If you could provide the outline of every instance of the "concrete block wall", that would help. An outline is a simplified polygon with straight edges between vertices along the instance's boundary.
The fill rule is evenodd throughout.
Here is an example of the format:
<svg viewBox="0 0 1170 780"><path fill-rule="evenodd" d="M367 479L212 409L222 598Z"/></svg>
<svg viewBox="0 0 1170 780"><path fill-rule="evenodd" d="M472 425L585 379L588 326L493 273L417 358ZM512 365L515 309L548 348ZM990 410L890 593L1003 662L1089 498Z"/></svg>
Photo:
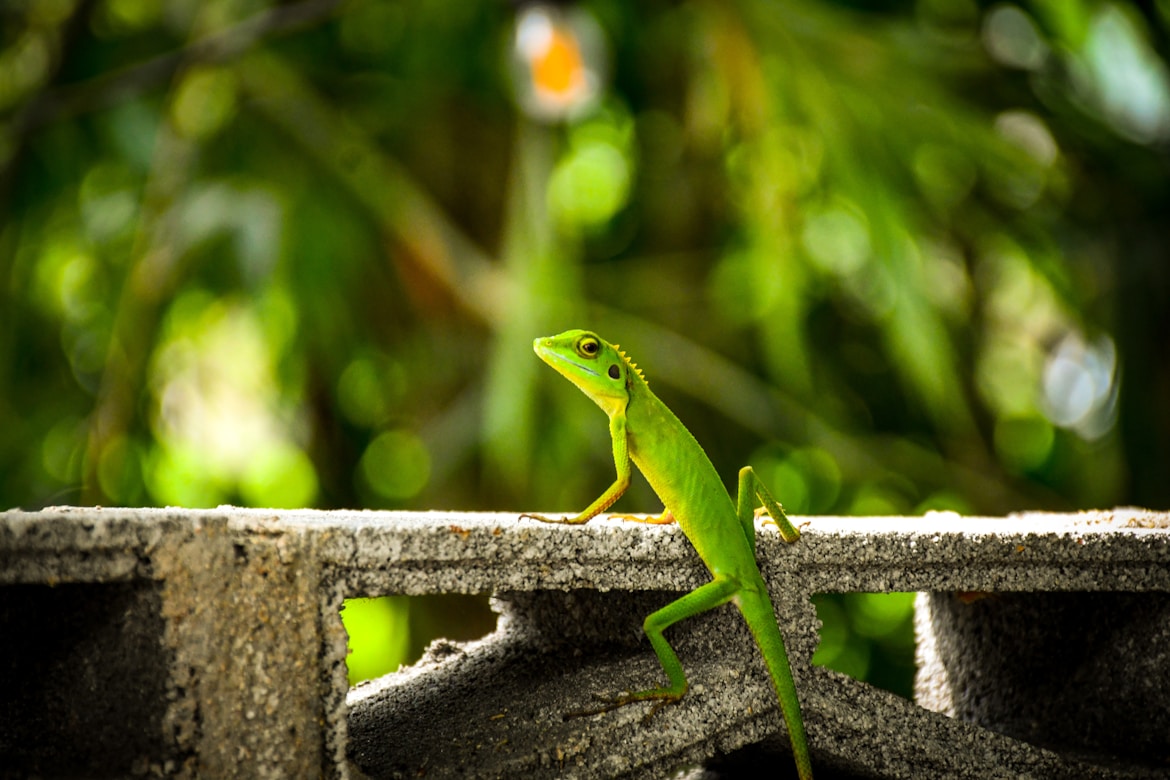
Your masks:
<svg viewBox="0 0 1170 780"><path fill-rule="evenodd" d="M0 620L5 636L0 645L0 764L18 776L79 777L162 776L310 777L343 764L344 756L345 635L338 619L326 618L340 608L340 595L326 585L309 536L284 531L278 518L225 511L60 509L34 513L10 512L0 516Z"/></svg>
<svg viewBox="0 0 1170 780"><path fill-rule="evenodd" d="M692 683L691 694L644 726L639 706L566 722L563 714L589 704L592 696L652 684L662 674L639 629L649 611L706 580L706 573L678 528L600 520L582 527L551 526L505 514L266 511L225 507L213 511L61 508L0 514L0 763L12 776L483 777L665 777L688 765L733 768L751 760L786 771L786 735L759 656L733 608L720 609L671 629ZM974 519L936 513L920 518L813 518L798 545L784 545L771 529L761 529L758 556L774 595L800 692L816 769L840 777L1167 777L1170 752L1170 635L1170 516L1134 510ZM497 632L473 644L436 643L414 668L348 690L340 609L343 599L376 594L493 593L500 620ZM808 663L817 641L811 593L919 590L919 705Z"/></svg>

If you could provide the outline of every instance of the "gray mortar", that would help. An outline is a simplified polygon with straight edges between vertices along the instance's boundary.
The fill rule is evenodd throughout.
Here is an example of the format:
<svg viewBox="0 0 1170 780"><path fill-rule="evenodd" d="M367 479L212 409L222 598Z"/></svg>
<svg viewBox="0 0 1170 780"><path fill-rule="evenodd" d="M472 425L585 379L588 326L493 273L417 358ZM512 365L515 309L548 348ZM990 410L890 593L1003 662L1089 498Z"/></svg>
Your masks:
<svg viewBox="0 0 1170 780"><path fill-rule="evenodd" d="M751 754L782 772L790 767L783 724L758 653L733 607L723 608L670 629L693 686L686 699L643 724L643 705L565 721L564 713L590 706L594 696L657 684L663 676L639 629L647 612L706 581L707 574L678 528L602 520L576 527L546 525L509 514L264 511L227 508L212 510L57 509L0 514L0 614L7 632L0 663L0 764L18 773L145 776L283 776L666 777L687 766L734 767ZM812 518L799 544L785 546L771 529L760 530L758 556L784 630L818 772L848 777L1165 777L1169 646L1166 591L1170 591L1170 535L1165 514L1120 510L1085 514L970 518L938 513L919 518ZM373 594L493 593L501 618L497 632L473 644L438 643L412 668L346 691L341 599ZM817 640L813 592L890 591L932 592L920 598L920 700L936 712L808 663ZM1061 647L1091 645L1076 663L1047 663ZM58 610L69 630L43 631L43 609ZM954 590L996 593L968 604L954 599ZM51 747L76 744L75 755Z"/></svg>

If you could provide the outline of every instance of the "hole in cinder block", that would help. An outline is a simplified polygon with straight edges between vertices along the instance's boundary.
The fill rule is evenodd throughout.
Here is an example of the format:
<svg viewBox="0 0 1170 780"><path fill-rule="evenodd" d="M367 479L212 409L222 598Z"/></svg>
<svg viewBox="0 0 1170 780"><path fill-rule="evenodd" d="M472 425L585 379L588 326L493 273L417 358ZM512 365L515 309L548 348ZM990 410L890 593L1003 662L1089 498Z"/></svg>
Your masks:
<svg viewBox="0 0 1170 780"><path fill-rule="evenodd" d="M163 729L169 664L161 640L164 627L158 583L133 582L108 584L18 585L0 587L0 624L3 628L0 660L0 776L95 777L120 777L164 766L170 756Z"/></svg>
<svg viewBox="0 0 1170 780"><path fill-rule="evenodd" d="M923 678L919 686L925 706L1036 745L1108 764L1123 761L1165 769L1170 751L1170 710L1166 705L1170 678L1170 592L1008 592L979 594L929 593L920 600L919 626L926 636Z"/></svg>
<svg viewBox="0 0 1170 780"><path fill-rule="evenodd" d="M815 594L812 599L822 624L818 648L811 659L813 664L835 670L908 699L913 699L915 668L915 641L913 623L915 593L825 593Z"/></svg>
<svg viewBox="0 0 1170 780"><path fill-rule="evenodd" d="M490 609L488 595L434 594L422 596L386 596L374 598L347 599L341 616L349 637L347 661L350 686L396 671L400 665L409 665L419 660L429 643L440 638L456 641L468 641L481 638L495 631L497 615Z"/></svg>
<svg viewBox="0 0 1170 780"><path fill-rule="evenodd" d="M370 778L473 774L507 777L559 777L587 764L590 739L580 735L590 728L585 720L564 716L596 702L595 696L659 682L663 673L640 629L644 616L680 595L663 591L628 592L586 590L498 592L490 602L504 625L487 642L466 650L441 643L416 665L349 690L347 757ZM747 645L751 637L728 606L688 620L671 630L673 645L696 682L738 678L742 673L741 658L729 660L713 648ZM622 729L620 716L594 727ZM728 621L735 625L735 634L720 630ZM726 705L726 698L717 696L710 706ZM643 729L640 715L633 721L635 732ZM741 708L723 715L743 717ZM702 701L701 691L691 701Z"/></svg>

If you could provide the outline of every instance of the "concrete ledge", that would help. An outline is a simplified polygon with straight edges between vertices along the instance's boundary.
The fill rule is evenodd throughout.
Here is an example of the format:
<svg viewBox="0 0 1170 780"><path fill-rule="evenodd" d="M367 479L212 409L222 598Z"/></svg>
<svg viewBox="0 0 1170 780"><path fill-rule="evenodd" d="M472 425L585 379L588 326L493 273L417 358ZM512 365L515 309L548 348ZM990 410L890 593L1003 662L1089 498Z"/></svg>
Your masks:
<svg viewBox="0 0 1170 780"><path fill-rule="evenodd" d="M654 683L662 673L640 634L641 619L653 608L708 578L679 529L602 520L580 527L546 525L504 514L61 508L0 514L0 618L12 629L0 655L0 764L39 774L417 776L655 777L754 745L782 752L786 738L762 664L737 614L729 607L671 629L693 685L692 694L644 727L638 706L566 723L561 716L600 694ZM1166 662L1170 655L1165 592L1170 591L1170 534L1167 514L1122 511L975 519L935 513L922 518L812 518L799 545L785 546L769 528L761 529L758 555L784 627L817 768L872 777L1164 777L1158 757L1170 754ZM502 620L496 634L467 646L439 642L410 670L346 691L341 599L369 595L492 592ZM931 591L920 600L920 700L943 715L807 663L817 641L813 592ZM1074 644L1088 626L1098 626L1091 662L1059 665L1070 692L1041 707L1029 675L1006 676L1011 668L1043 669L1044 655ZM1082 741L1078 729L1034 727L1042 716L1061 722L1109 723L1134 739ZM1046 613L1053 603L1020 594L1064 592L1063 619L1023 633L1017 620ZM984 673L988 645L1013 648ZM952 591L991 592L1002 595L956 603ZM43 746L29 742L30 728L45 736ZM101 722L127 724L103 736ZM1027 717L1004 716L1027 702Z"/></svg>

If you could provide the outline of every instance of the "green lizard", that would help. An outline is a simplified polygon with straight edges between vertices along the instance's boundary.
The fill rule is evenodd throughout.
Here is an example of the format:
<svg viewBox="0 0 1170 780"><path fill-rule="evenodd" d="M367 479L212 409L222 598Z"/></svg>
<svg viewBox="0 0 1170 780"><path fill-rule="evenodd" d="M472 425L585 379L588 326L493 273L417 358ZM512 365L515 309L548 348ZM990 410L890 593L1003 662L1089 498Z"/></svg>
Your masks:
<svg viewBox="0 0 1170 780"><path fill-rule="evenodd" d="M617 476L613 484L578 516L557 519L525 514L546 522L582 524L609 508L628 488L631 460L637 465L666 507L662 517L645 522L669 522L676 520L713 576L713 580L646 617L643 627L669 680L669 686L623 694L599 709L573 714L595 714L639 701L656 701L646 718L650 719L663 705L680 700L689 687L683 667L662 632L672 624L732 601L738 606L759 646L776 690L801 779L808 780L812 772L799 704L783 640L767 589L755 559L754 519L760 502L786 542L796 542L800 533L749 466L739 472L737 502L733 502L707 455L677 417L652 393L638 368L617 348L590 331L574 330L533 341L538 356L577 386L608 414Z"/></svg>

